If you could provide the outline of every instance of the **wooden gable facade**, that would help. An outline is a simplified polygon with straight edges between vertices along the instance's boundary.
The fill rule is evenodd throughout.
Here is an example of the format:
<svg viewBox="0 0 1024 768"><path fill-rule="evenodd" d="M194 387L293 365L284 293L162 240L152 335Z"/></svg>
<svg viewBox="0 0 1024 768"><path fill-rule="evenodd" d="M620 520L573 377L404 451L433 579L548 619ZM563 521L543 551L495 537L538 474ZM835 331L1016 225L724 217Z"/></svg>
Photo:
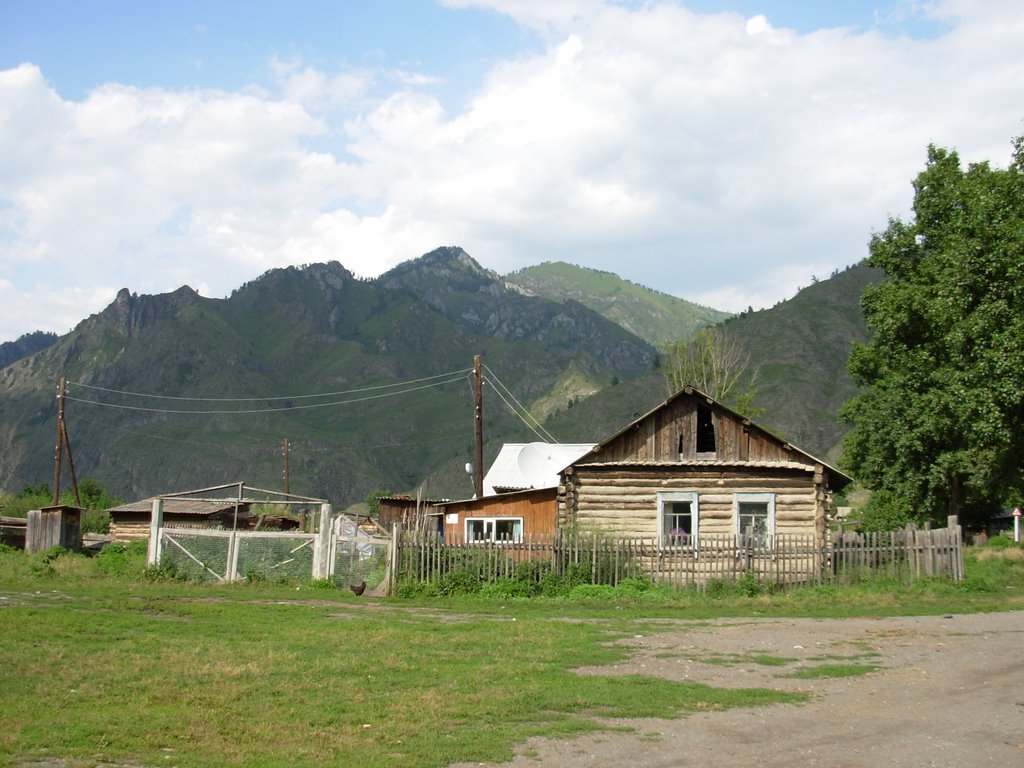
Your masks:
<svg viewBox="0 0 1024 768"><path fill-rule="evenodd" d="M741 534L752 530L762 538L779 534L824 534L826 514L831 510L832 494L850 482L846 476L689 386L599 445L563 471L558 500L559 524L630 537L672 537L685 540L704 534Z"/></svg>

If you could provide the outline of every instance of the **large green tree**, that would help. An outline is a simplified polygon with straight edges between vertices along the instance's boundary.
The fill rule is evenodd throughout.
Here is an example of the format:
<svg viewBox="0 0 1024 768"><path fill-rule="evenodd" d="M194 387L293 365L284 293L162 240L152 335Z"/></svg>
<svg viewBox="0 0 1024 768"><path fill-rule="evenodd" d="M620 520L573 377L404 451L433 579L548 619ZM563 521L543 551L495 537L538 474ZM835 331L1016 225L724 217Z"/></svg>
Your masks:
<svg viewBox="0 0 1024 768"><path fill-rule="evenodd" d="M916 181L912 221L890 220L886 230L872 237L867 263L886 272L887 280L864 291L862 305L874 340L854 347L848 367L862 390L842 411L843 419L853 424L844 444L845 461L858 479L875 491L867 515L878 527L891 527L907 521L942 520L947 514L960 514L966 522L979 519L998 505L1020 500L1024 454L1024 139L1015 139L1013 160L1006 170L979 163L962 168L957 152L929 146L927 165Z"/></svg>

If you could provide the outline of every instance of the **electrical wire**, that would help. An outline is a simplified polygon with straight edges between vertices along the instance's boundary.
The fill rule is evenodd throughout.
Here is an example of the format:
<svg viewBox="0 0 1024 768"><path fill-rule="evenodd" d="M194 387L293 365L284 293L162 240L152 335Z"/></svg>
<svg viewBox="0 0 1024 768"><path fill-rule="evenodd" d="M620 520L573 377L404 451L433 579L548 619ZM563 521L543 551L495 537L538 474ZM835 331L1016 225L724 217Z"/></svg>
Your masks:
<svg viewBox="0 0 1024 768"><path fill-rule="evenodd" d="M65 400L91 405L140 412L189 415L248 415L264 413L305 410L333 407L381 399L406 394L460 381L465 373L460 371L456 377L398 391L358 398L330 402L267 408L222 410L218 409L196 410L151 408L84 399L65 395ZM297 398L265 398L253 400L266 400L295 399Z"/></svg>
<svg viewBox="0 0 1024 768"><path fill-rule="evenodd" d="M526 414L529 418L544 435L541 439L545 442L557 443L558 442L529 411L529 410L518 401L508 387L501 382L493 371L485 363L484 367L487 372L493 379L492 384L495 388L496 393L504 400L496 385L499 385L515 403L522 412ZM517 413L515 414L536 434L540 435L522 416Z"/></svg>
<svg viewBox="0 0 1024 768"><path fill-rule="evenodd" d="M146 398L179 401L202 402L268 402L286 400L296 400L338 396L407 386L413 384L419 384L423 382L463 375L473 369L465 369L457 371L450 372L403 382L332 392L313 394L282 396L235 398L193 397L173 396L143 393L101 387L80 382L67 381L67 385L114 394Z"/></svg>
<svg viewBox="0 0 1024 768"><path fill-rule="evenodd" d="M500 389L494 386L494 391L510 411L520 419L528 429L529 429L543 442L553 442L547 439L516 410L508 401L502 393ZM490 379L484 379L491 383L493 388L493 382L490 382Z"/></svg>
<svg viewBox="0 0 1024 768"><path fill-rule="evenodd" d="M252 444L250 441L235 443L212 442L203 440L185 439L161 435L150 430L143 431L97 419L76 415L75 423L86 423L132 435L143 437L148 439L189 446L220 449L234 451L245 450L253 454L279 455L281 449L279 445L272 447L263 447ZM289 440L290 450L294 453L318 453L333 451L377 450L381 449L431 445L444 442L452 442L465 440L465 436L452 429L430 431L430 439L380 442L371 444L361 440L358 444L335 444L319 446L301 441ZM424 434L420 430L416 434Z"/></svg>

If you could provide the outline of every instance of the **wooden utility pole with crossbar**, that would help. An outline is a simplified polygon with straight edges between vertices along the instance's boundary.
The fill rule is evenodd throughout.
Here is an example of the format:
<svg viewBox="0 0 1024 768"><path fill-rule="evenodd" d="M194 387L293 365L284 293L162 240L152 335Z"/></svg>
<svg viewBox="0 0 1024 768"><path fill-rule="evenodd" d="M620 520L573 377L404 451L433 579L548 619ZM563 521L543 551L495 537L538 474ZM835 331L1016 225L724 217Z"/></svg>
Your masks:
<svg viewBox="0 0 1024 768"><path fill-rule="evenodd" d="M474 356L473 373L474 417L474 444L475 462L474 485L476 498L481 498L483 493L483 413L481 360L480 355Z"/></svg>
<svg viewBox="0 0 1024 768"><path fill-rule="evenodd" d="M66 451L69 476L76 506L81 506L79 494L65 418L65 406L67 383L65 377L60 378L57 395L58 409L54 455L54 463L51 500L53 506L57 506L59 502L60 490L60 475L63 455Z"/></svg>

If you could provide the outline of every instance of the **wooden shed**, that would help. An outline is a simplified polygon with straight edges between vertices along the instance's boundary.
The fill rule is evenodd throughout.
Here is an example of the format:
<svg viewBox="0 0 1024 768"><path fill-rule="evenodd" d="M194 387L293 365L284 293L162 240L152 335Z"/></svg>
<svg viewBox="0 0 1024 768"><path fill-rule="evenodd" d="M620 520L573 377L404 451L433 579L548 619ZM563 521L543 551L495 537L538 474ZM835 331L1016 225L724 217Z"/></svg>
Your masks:
<svg viewBox="0 0 1024 768"><path fill-rule="evenodd" d="M486 496L479 498L442 503L437 506L443 514L445 540L452 542L522 542L525 536L554 534L556 527L557 489L552 487L517 491Z"/></svg>
<svg viewBox="0 0 1024 768"><path fill-rule="evenodd" d="M776 534L824 534L826 515L831 511L832 493L845 487L852 479L697 390L687 387L597 446L563 471L557 499L559 525L606 532L623 537L663 537L683 544L701 535L751 533L768 541Z"/></svg>
<svg viewBox="0 0 1024 768"><path fill-rule="evenodd" d="M235 523L236 505L233 501L212 502L208 500L181 498L165 498L163 504L163 522L168 527L195 527L215 529L232 529ZM128 541L148 538L150 534L150 525L153 497L107 509L110 518L110 534L114 541ZM247 500L238 505L238 528L248 527L251 505Z"/></svg>
<svg viewBox="0 0 1024 768"><path fill-rule="evenodd" d="M418 498L407 494L392 494L378 499L378 510L377 523L384 531L391 531L396 524L400 524L404 530L426 530L441 533L440 511L437 507L442 501Z"/></svg>

